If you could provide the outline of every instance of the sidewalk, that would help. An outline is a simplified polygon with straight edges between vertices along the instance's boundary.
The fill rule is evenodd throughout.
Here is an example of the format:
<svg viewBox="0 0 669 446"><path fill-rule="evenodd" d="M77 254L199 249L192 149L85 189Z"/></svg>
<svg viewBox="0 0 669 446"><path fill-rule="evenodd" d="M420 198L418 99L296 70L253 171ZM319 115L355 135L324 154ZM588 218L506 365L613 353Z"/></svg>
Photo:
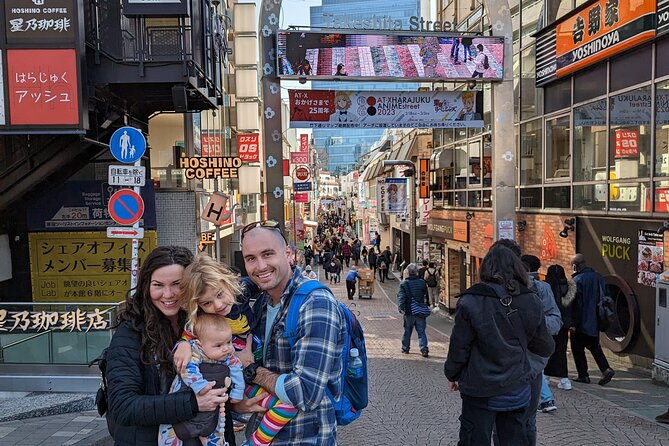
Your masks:
<svg viewBox="0 0 669 446"><path fill-rule="evenodd" d="M340 301L350 303L364 327L369 359L370 404L358 421L339 430L338 444L346 446L371 445L453 445L457 443L460 407L459 394L447 391L443 368L452 321L444 312L428 317L429 358L423 358L418 351L416 334L413 335L411 354L401 354L402 321L395 302L399 280L388 281L384 284L376 283L373 299L348 301L343 281L331 287ZM574 383L573 391L564 391L553 388L558 408L555 413L537 415L539 445L553 446L628 445L669 446L669 426L657 424L653 420L654 416L665 411L669 402L669 388L652 385L649 378L633 372L618 370L614 380L606 387ZM79 411L74 413L0 422L0 444L33 446L42 445L105 445L112 444L107 432L105 420L94 411ZM16 399L15 404L22 405L22 399Z"/></svg>

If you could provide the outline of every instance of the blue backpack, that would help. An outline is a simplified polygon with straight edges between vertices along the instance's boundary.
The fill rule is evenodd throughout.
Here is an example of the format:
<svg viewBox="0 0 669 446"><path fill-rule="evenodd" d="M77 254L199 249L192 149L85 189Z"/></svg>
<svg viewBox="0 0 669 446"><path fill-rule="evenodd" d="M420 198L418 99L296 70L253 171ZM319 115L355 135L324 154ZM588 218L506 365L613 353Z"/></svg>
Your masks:
<svg viewBox="0 0 669 446"><path fill-rule="evenodd" d="M347 425L359 418L363 409L368 406L368 390L367 359L363 329L355 316L343 303L339 303L340 310L344 316L346 325L344 349L342 356L341 389L339 401L335 400L328 389L327 394L331 401L335 410L337 424L341 426ZM291 298L286 318L285 335L291 347L295 346L299 312L307 296L316 289L330 289L316 280L309 280L300 285ZM349 352L351 348L357 348L363 365L363 376L358 378L348 376L348 371Z"/></svg>

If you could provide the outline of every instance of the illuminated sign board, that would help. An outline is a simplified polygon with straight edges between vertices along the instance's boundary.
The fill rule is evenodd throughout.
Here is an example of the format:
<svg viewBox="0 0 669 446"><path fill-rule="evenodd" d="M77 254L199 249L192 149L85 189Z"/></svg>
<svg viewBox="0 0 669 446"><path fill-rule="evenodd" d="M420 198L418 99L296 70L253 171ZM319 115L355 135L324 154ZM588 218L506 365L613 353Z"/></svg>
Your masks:
<svg viewBox="0 0 669 446"><path fill-rule="evenodd" d="M226 178L238 178L238 170L242 165L242 160L238 157L181 157L179 160L179 168L184 170L184 174L187 179L203 179Z"/></svg>
<svg viewBox="0 0 669 446"><path fill-rule="evenodd" d="M476 78L487 80L501 80L503 75L503 37L479 37L445 36L438 33L398 31L391 34L338 32L334 33L287 31L277 31L278 74L280 78L313 80L332 79L371 80L399 81L414 80L465 80Z"/></svg>
<svg viewBox="0 0 669 446"><path fill-rule="evenodd" d="M556 24L541 31L537 35L536 81L537 87L629 49L637 48L639 44L652 39L656 34L656 0L600 0L577 9L573 13L559 20ZM659 12L657 30L663 30L667 25L661 23L664 12Z"/></svg>

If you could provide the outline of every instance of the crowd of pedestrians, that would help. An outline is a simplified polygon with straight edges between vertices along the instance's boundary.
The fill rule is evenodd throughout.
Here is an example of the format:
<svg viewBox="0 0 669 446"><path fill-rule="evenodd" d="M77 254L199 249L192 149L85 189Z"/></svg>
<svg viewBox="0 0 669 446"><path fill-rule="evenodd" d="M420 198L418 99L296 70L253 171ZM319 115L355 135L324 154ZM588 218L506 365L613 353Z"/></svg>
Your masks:
<svg viewBox="0 0 669 446"><path fill-rule="evenodd" d="M185 248L171 246L155 248L143 262L136 288L128 292L125 308L107 353L108 425L116 445L187 445L236 446L232 415L249 414L244 445L335 445L337 431L333 403L339 395L346 323L336 298L327 286L309 290L299 310L294 336L300 336L294 344L286 340L285 332L291 299L323 269L326 281L338 284L344 271L348 299L353 299L361 276L358 269L369 267L384 283L395 258L387 245L382 251L378 233L370 247L364 246L348 223L333 213L324 218L313 241L304 250L304 265L292 265L294 255L276 221L260 221L247 226L241 232L242 255L247 276L242 278L231 269L202 254L194 256ZM450 390L459 392L462 400L459 445L537 445L536 413L557 411L558 405L546 377L558 378L557 389L572 389L567 363L567 345L570 341L579 383L591 383L585 349L591 353L602 375L597 384L607 385L615 375L598 342L601 321L597 306L608 291L601 275L588 266L582 253L572 257L573 276L569 277L561 265L548 266L545 281L540 278L541 261L510 240L495 241L480 265L478 282L459 295L444 373ZM428 316L438 311L444 273L436 262L409 263L402 271L396 303L403 320L402 353L409 355L414 328L417 333L420 355L430 357L426 329ZM656 418L661 422L669 422L669 412Z"/></svg>

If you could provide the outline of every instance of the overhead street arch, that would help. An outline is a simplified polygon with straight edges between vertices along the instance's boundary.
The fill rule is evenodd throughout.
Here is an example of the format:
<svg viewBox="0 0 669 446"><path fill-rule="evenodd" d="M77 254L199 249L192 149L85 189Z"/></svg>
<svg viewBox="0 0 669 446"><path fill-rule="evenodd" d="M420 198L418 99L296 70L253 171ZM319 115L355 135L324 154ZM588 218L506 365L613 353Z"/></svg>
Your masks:
<svg viewBox="0 0 669 446"><path fill-rule="evenodd" d="M503 80L492 84L492 106L493 128L492 138L493 152L493 168L492 179L495 189L493 203L493 221L497 222L506 221L515 226L515 168L516 162L513 117L513 73L512 36L513 30L508 0L482 0L495 36L504 37L504 67ZM282 162L282 132L280 80L277 76L276 63L275 37L279 28L279 22L282 0L263 0L259 19L260 55L262 75L263 133L265 159L267 210L267 215L283 224L284 206L284 192ZM495 240L498 234L498 225L495 225Z"/></svg>

